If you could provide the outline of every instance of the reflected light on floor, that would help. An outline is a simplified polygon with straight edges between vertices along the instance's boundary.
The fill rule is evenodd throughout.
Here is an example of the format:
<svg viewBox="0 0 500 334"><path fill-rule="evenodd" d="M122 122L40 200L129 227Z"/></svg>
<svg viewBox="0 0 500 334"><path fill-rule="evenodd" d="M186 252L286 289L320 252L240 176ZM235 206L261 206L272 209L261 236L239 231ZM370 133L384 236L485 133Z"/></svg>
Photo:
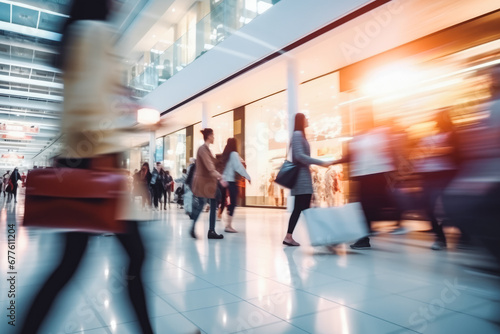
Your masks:
<svg viewBox="0 0 500 334"><path fill-rule="evenodd" d="M348 334L350 333L348 321L345 307L342 307L340 311L341 315L341 320L340 318L342 330L342 334Z"/></svg>

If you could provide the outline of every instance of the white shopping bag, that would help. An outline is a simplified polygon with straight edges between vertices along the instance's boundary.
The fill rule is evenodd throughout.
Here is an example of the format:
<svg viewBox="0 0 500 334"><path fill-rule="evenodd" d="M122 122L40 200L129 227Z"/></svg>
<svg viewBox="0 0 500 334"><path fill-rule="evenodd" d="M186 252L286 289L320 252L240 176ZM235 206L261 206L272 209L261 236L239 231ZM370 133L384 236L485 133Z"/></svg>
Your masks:
<svg viewBox="0 0 500 334"><path fill-rule="evenodd" d="M329 245L353 241L368 235L368 230L365 217L362 210L360 203L350 203L345 205L337 207L319 208L311 208L303 211L312 247L317 246Z"/></svg>

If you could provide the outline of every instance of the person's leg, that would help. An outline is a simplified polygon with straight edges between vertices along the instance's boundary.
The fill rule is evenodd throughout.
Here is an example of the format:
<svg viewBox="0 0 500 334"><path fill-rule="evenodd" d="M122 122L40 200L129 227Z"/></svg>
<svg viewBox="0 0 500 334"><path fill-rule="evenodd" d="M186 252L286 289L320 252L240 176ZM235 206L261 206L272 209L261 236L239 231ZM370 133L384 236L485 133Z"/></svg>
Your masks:
<svg viewBox="0 0 500 334"><path fill-rule="evenodd" d="M312 194L306 194L304 195L299 195L295 196L294 209L290 217L286 236L283 243L290 246L299 246L300 244L294 241L292 235L298 221L300 215L302 211L310 207L311 200L312 198Z"/></svg>
<svg viewBox="0 0 500 334"><path fill-rule="evenodd" d="M216 216L217 204L217 200L215 199L209 199L210 210L209 217L209 231L213 231L215 230Z"/></svg>
<svg viewBox="0 0 500 334"><path fill-rule="evenodd" d="M386 184L383 180L383 175L379 174L372 175L369 175L358 177L359 185L359 198L367 226L368 234L372 233L372 223L376 218L379 211L379 201L380 192L385 192L386 190L385 186ZM367 236L357 240L354 244L350 245L351 248L358 249L370 248L370 238Z"/></svg>
<svg viewBox="0 0 500 334"><path fill-rule="evenodd" d="M168 209L167 208L167 192L164 188L163 192L164 202L164 210Z"/></svg>
<svg viewBox="0 0 500 334"><path fill-rule="evenodd" d="M145 256L145 252L143 242L137 226L137 222L127 222L128 228L126 234L117 234L117 237L127 253L129 258L129 266L127 274L128 283L126 282L131 303L134 309L143 333L153 333L152 327L149 319L147 306L142 279L142 267Z"/></svg>
<svg viewBox="0 0 500 334"><path fill-rule="evenodd" d="M446 238L444 234L442 226L439 222L435 213L436 205L439 198L441 196L442 190L439 184L442 180L438 174L433 175L430 173L424 176L423 180L425 212L428 218L431 223L433 232L435 233L436 238L436 242L431 249L438 250L446 247Z"/></svg>
<svg viewBox="0 0 500 334"><path fill-rule="evenodd" d="M191 217L193 221L190 233L191 236L196 239L196 236L194 231L195 229L195 225L206 203L206 199L204 198L197 197L193 195L192 202L192 212Z"/></svg>
<svg viewBox="0 0 500 334"><path fill-rule="evenodd" d="M234 182L229 182L228 188L229 192L230 199L230 203L227 210L228 211L228 215L226 223L225 231L230 233L234 233L238 232L232 227L232 221L237 200L238 192L237 184Z"/></svg>
<svg viewBox="0 0 500 334"><path fill-rule="evenodd" d="M27 314L26 319L20 332L22 334L32 334L37 333L45 317L49 311L54 301L59 293L69 281L75 273L82 258L88 243L89 233L71 232L64 235L65 241L65 246L60 264L58 266L47 280L34 299Z"/></svg>
<svg viewBox="0 0 500 334"><path fill-rule="evenodd" d="M234 211L236 206L238 192L237 185L235 182L229 182L228 190L229 190L230 203L227 208L228 214L228 215L232 217L234 215ZM224 201L222 202L225 202L225 198Z"/></svg>
<svg viewBox="0 0 500 334"><path fill-rule="evenodd" d="M167 191L168 199L168 204L170 208L171 198L171 189L170 187Z"/></svg>
<svg viewBox="0 0 500 334"><path fill-rule="evenodd" d="M223 239L224 236L215 232L216 215L217 207L217 198L213 199L208 199L210 205L209 224L209 230L207 236L210 239Z"/></svg>

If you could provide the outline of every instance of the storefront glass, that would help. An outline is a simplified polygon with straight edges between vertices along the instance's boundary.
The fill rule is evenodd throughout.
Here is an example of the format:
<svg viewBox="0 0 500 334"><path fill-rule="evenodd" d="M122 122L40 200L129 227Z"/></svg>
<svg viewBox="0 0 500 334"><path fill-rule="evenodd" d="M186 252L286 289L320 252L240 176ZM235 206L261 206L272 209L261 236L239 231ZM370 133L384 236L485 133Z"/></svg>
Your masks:
<svg viewBox="0 0 500 334"><path fill-rule="evenodd" d="M289 141L287 108L286 104L287 94L283 92L246 106L245 111L246 122L245 149L247 164L247 169L254 181L246 189L246 204L261 206L286 206L286 192L273 182L275 177L285 158ZM334 73L301 85L298 91L299 112L304 113L308 117L310 126L306 130L306 135L311 147L311 156L324 160L328 160L342 157L343 126L344 120L339 106L339 84L338 73ZM345 202L346 183L343 177L342 166L335 166L327 169L316 166L311 166L314 192L313 206L340 205Z"/></svg>
<svg viewBox="0 0 500 334"><path fill-rule="evenodd" d="M186 131L187 130L183 129L160 139L163 141L164 153L163 164L165 169L170 171L172 176L175 178L179 178L182 174L182 170L186 168Z"/></svg>

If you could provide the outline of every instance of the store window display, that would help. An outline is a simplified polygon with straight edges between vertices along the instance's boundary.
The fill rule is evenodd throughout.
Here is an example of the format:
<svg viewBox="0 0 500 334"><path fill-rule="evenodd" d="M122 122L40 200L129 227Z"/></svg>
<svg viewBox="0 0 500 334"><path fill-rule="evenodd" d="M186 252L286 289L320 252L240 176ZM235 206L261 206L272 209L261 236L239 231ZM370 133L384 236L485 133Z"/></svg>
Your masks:
<svg viewBox="0 0 500 334"><path fill-rule="evenodd" d="M246 204L252 206L286 206L286 200L287 192L274 183L274 179L286 156L289 139L286 91L266 98L246 106L245 111L246 122L245 143L246 160L248 164L248 172L259 177L246 189ZM298 92L299 102L299 112L304 113L308 119L310 126L305 133L310 144L312 157L327 160L341 157L344 132L344 118L339 107L339 77L337 72L298 86ZM319 207L331 205L342 205L345 201L345 188L342 170L342 166L336 166L329 169L311 167L314 192L312 205Z"/></svg>
<svg viewBox="0 0 500 334"><path fill-rule="evenodd" d="M186 167L186 128L166 136L162 138L164 150L163 160L164 168L169 171L174 178L178 178L182 176L182 172Z"/></svg>

